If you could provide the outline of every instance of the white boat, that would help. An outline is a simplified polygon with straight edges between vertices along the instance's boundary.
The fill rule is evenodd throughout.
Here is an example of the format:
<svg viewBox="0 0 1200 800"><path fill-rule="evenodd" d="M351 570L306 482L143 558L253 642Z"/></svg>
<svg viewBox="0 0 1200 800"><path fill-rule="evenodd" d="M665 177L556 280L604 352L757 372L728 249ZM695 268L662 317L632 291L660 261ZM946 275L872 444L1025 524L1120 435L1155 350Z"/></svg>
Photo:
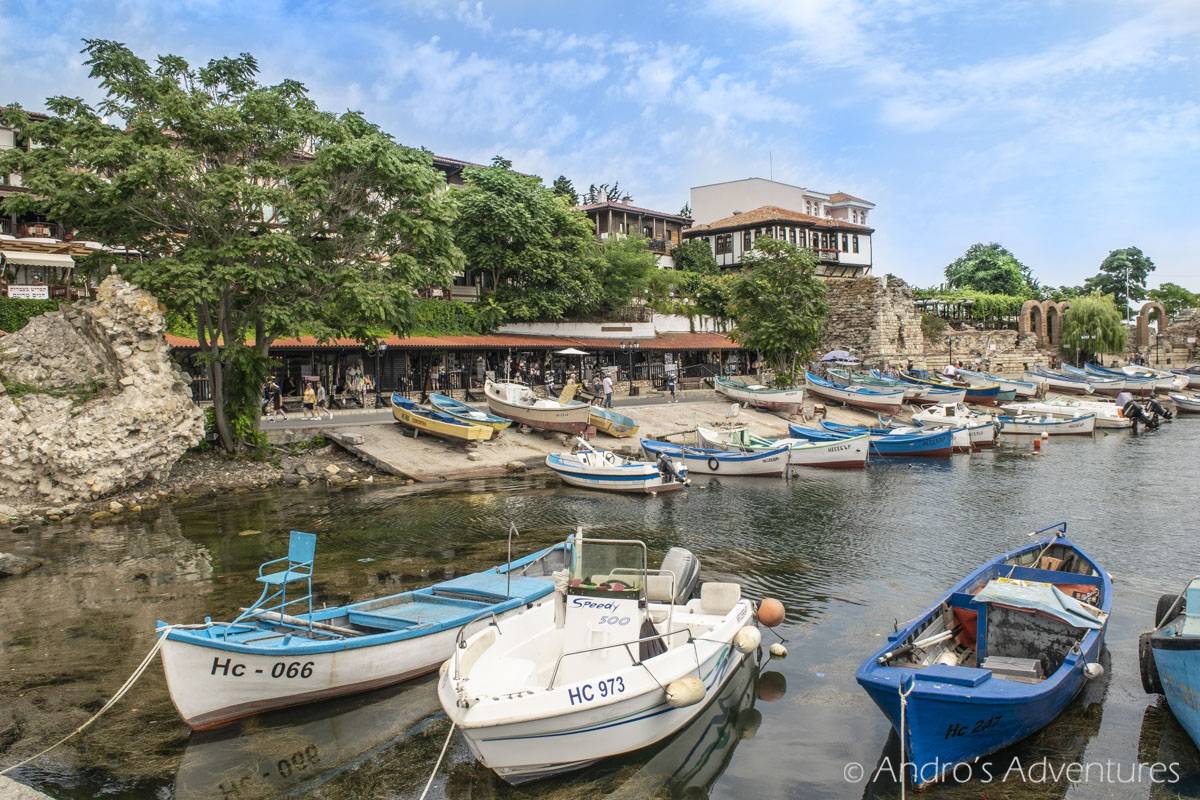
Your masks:
<svg viewBox="0 0 1200 800"><path fill-rule="evenodd" d="M1001 433L1008 435L1040 435L1044 433L1051 436L1062 435L1092 435L1095 427L1095 416L1090 413L1070 419L1061 419L1049 416L1020 415L1016 416L1002 415L998 417Z"/></svg>
<svg viewBox="0 0 1200 800"><path fill-rule="evenodd" d="M676 575L649 570L643 542L588 539L579 533L571 540L576 552L569 575L558 577L553 601L504 620L467 638L442 668L437 691L444 711L462 733L476 759L509 783L520 783L584 767L611 756L636 751L667 739L701 714L760 641L754 609L736 584L704 583L698 599L673 603Z"/></svg>
<svg viewBox="0 0 1200 800"><path fill-rule="evenodd" d="M661 454L665 454L671 459L683 461L691 474L709 474L727 476L784 476L789 463L789 446L780 445L772 449L738 452L690 446L643 438L641 442L642 449L650 456L657 458Z"/></svg>
<svg viewBox="0 0 1200 800"><path fill-rule="evenodd" d="M550 453L544 463L566 483L575 486L617 492L653 494L682 490L687 484L687 466L680 460L667 459L666 464L627 459L607 450L594 449L585 440L577 438L577 450L572 453Z"/></svg>
<svg viewBox="0 0 1200 800"><path fill-rule="evenodd" d="M715 391L735 401L751 407L794 413L804 403L804 387L774 388L760 384L751 384L732 378L716 377L713 382Z"/></svg>
<svg viewBox="0 0 1200 800"><path fill-rule="evenodd" d="M1156 390L1167 392L1174 390L1182 390L1187 388L1188 380L1186 376L1175 374L1169 371L1144 365L1126 365L1120 368L1123 373L1129 376L1154 379Z"/></svg>
<svg viewBox="0 0 1200 800"><path fill-rule="evenodd" d="M1072 398L1057 398L1052 400L1005 404L1001 410L1014 415L1035 415L1050 416L1062 419L1072 419L1084 414L1094 414L1096 418L1095 427L1099 429L1123 429L1132 427L1132 420L1125 417L1115 403L1099 400L1087 400Z"/></svg>
<svg viewBox="0 0 1200 800"><path fill-rule="evenodd" d="M523 384L488 380L484 388L487 404L493 413L535 429L577 434L583 433L589 425L590 405L584 402L572 400L564 403L557 400L537 397L529 386Z"/></svg>
<svg viewBox="0 0 1200 800"><path fill-rule="evenodd" d="M1092 394L1094 390L1091 384L1085 380L1038 368L1037 371L1028 371L1024 373L1025 380L1044 384L1048 390L1060 393L1088 395Z"/></svg>
<svg viewBox="0 0 1200 800"><path fill-rule="evenodd" d="M756 436L743 427L724 430L701 427L696 428L700 447L739 452L748 452L769 450L786 445L788 449L788 465L841 469L864 468L868 458L869 438L866 434L834 442L818 442L793 438L770 439Z"/></svg>
<svg viewBox="0 0 1200 800"><path fill-rule="evenodd" d="M1200 413L1200 397L1194 396L1190 396L1172 392L1169 396L1175 406L1178 413Z"/></svg>
<svg viewBox="0 0 1200 800"><path fill-rule="evenodd" d="M993 446L995 442L996 428L994 417L976 412L962 402L953 404L947 403L927 406L914 413L912 419L924 429L933 429L941 427L964 427L969 434L971 445L976 448Z"/></svg>
<svg viewBox="0 0 1200 800"><path fill-rule="evenodd" d="M1002 391L1014 391L1018 397L1032 397L1038 394L1040 382L1012 379L989 373L969 370L958 368L955 373L971 385L984 386L995 383L1000 385Z"/></svg>
<svg viewBox="0 0 1200 800"><path fill-rule="evenodd" d="M1111 376L1094 373L1068 364L1064 364L1061 371L1065 375L1076 377L1089 383L1093 389L1093 393L1106 395L1114 397L1124 391L1140 391L1146 381L1138 379L1127 380L1125 376Z"/></svg>
<svg viewBox="0 0 1200 800"><path fill-rule="evenodd" d="M1171 372L1176 375L1182 377L1188 381L1187 388L1195 389L1200 387L1200 364L1194 364L1184 368L1173 369Z"/></svg>
<svg viewBox="0 0 1200 800"><path fill-rule="evenodd" d="M905 390L900 388L875 387L854 384L850 385L839 385L807 371L806 378L808 392L824 398L839 401L847 405L855 406L886 413L896 413L901 409L905 398Z"/></svg>

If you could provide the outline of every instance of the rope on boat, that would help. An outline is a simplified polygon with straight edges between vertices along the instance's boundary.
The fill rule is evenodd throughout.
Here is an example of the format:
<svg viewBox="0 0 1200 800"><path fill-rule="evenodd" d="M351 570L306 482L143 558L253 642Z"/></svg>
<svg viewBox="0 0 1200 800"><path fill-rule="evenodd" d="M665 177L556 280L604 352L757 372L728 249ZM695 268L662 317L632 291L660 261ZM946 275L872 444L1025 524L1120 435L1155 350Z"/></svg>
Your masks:
<svg viewBox="0 0 1200 800"><path fill-rule="evenodd" d="M906 728L906 716L907 698L915 687L915 679L912 679L906 692L902 679L899 686L900 710L899 741L900 747L900 800L906 800L907 773Z"/></svg>
<svg viewBox="0 0 1200 800"><path fill-rule="evenodd" d="M438 758L425 786L418 800L425 800L446 753L449 744L456 726L455 722L452 722Z"/></svg>
<svg viewBox="0 0 1200 800"><path fill-rule="evenodd" d="M95 714L64 737L37 753L0 771L1 776L26 765L61 745L87 728L121 699L134 685L153 661L166 639L168 634L172 629L186 627L207 627L192 625L166 625L161 630L161 634L154 645L120 688L116 692Z"/></svg>

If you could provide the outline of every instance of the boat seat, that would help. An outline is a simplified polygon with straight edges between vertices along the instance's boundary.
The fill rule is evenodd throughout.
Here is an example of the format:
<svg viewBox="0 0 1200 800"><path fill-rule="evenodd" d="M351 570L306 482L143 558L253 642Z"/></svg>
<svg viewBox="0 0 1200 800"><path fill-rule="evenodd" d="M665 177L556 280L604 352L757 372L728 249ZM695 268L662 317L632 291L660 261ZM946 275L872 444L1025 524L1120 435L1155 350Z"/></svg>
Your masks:
<svg viewBox="0 0 1200 800"><path fill-rule="evenodd" d="M462 602L413 601L365 611L350 610L349 621L355 625L381 628L389 630L401 630L411 627L435 624L464 617L484 608L485 604L468 601Z"/></svg>
<svg viewBox="0 0 1200 800"><path fill-rule="evenodd" d="M646 575L646 594L647 600L651 602L670 603L674 603L674 598L672 594L672 587L673 581L671 575Z"/></svg>
<svg viewBox="0 0 1200 800"><path fill-rule="evenodd" d="M701 590L701 609L703 613L724 616L741 600L741 585L736 583L710 582L703 583Z"/></svg>
<svg viewBox="0 0 1200 800"><path fill-rule="evenodd" d="M548 593L553 589L552 582L547 579L521 576L515 570L511 577L511 591L507 573L490 572L468 575L438 584L435 590L445 590L463 595L476 596L487 602L500 602L511 597L518 598L536 598Z"/></svg>
<svg viewBox="0 0 1200 800"><path fill-rule="evenodd" d="M258 581L269 585L280 585L293 581L306 580L310 577L310 573L306 571L284 570L282 571L261 575L257 579Z"/></svg>

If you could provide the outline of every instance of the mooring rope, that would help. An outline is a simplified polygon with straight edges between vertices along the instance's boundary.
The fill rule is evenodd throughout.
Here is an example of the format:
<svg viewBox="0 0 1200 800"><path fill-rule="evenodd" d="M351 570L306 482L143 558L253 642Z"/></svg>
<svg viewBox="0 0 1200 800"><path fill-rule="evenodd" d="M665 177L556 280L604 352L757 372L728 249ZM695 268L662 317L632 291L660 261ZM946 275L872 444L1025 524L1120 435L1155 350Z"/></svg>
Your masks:
<svg viewBox="0 0 1200 800"><path fill-rule="evenodd" d="M183 628L206 627L206 625L168 625L161 628L162 633L150 650L124 683L108 701L93 715L87 720L65 736L39 752L27 758L0 771L0 775L4 775L25 765L39 758L61 745L87 728L121 699L133 686L149 666L160 650L170 631L175 628Z"/></svg>
<svg viewBox="0 0 1200 800"><path fill-rule="evenodd" d="M907 771L906 764L906 714L907 698L915 687L915 679L911 679L907 692L904 688L902 679L899 687L900 709L899 742L900 746L900 800L906 800Z"/></svg>
<svg viewBox="0 0 1200 800"><path fill-rule="evenodd" d="M418 800L425 800L446 753L447 749L456 726L455 722L452 722L438 758L425 786Z"/></svg>

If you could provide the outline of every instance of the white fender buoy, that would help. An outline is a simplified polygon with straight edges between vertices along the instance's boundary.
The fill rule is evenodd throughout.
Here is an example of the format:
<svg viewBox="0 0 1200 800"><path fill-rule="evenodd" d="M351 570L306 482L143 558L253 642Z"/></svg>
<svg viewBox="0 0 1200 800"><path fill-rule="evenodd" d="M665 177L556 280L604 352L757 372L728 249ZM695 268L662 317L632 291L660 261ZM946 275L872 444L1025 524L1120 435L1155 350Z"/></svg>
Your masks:
<svg viewBox="0 0 1200 800"><path fill-rule="evenodd" d="M769 647L769 652L771 656L782 659L787 657L788 651L786 647L780 642L776 642Z"/></svg>
<svg viewBox="0 0 1200 800"><path fill-rule="evenodd" d="M668 703L671 707L680 708L695 704L704 699L706 692L704 684L698 677L689 676L670 682L666 688L666 695Z"/></svg>
<svg viewBox="0 0 1200 800"><path fill-rule="evenodd" d="M1084 677L1088 679L1093 679L1101 677L1104 673L1104 668L1099 662L1091 662L1086 664L1083 670Z"/></svg>
<svg viewBox="0 0 1200 800"><path fill-rule="evenodd" d="M757 650L761 643L761 633L756 627L750 626L745 626L738 631L733 638L733 644L738 651L744 654L748 654Z"/></svg>

